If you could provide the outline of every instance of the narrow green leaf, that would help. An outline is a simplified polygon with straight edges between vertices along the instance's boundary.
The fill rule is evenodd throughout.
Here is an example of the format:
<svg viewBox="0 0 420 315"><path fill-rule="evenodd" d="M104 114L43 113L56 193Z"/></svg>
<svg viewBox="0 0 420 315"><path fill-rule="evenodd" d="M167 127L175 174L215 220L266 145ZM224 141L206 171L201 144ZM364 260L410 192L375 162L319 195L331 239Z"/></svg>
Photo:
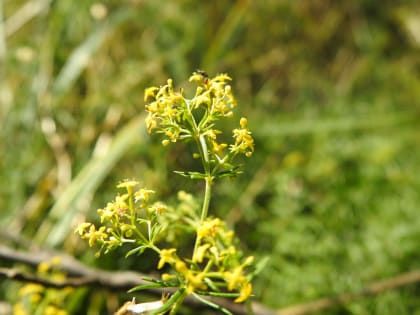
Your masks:
<svg viewBox="0 0 420 315"><path fill-rule="evenodd" d="M186 288L180 288L176 293L172 295L170 299L168 299L164 305L160 308L150 313L152 315L156 315L164 313L170 309L177 301L182 295L184 293L185 289Z"/></svg>
<svg viewBox="0 0 420 315"><path fill-rule="evenodd" d="M174 171L175 173L180 175L186 177L193 179L203 179L208 175L199 172L195 172L181 171Z"/></svg>
<svg viewBox="0 0 420 315"><path fill-rule="evenodd" d="M149 246L145 246L144 245L137 247L127 252L125 256L126 258L134 254L138 254L139 255L143 253L148 247Z"/></svg>
<svg viewBox="0 0 420 315"><path fill-rule="evenodd" d="M137 286L129 290L128 289L128 293L130 293L142 290L154 288L161 288L166 287L162 284L154 283L149 283L151 284L146 284Z"/></svg>
<svg viewBox="0 0 420 315"><path fill-rule="evenodd" d="M228 310L228 309L217 304L209 301L201 297L197 294L196 293L192 293L195 298L201 302L207 305L224 313L224 314L233 315L233 313Z"/></svg>

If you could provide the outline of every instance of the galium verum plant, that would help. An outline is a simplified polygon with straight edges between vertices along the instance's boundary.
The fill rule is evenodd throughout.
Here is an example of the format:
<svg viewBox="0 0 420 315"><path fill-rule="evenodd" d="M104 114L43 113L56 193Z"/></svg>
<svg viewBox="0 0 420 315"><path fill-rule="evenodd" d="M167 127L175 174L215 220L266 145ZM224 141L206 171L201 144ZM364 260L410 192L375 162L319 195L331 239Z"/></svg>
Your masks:
<svg viewBox="0 0 420 315"><path fill-rule="evenodd" d="M233 130L231 145L220 140L222 132L216 128L222 119L233 117L233 111L237 104L229 84L231 78L224 73L211 78L201 71L196 71L188 80L196 86L195 95L189 99L185 97L183 89L175 89L170 78L164 86L146 88L145 97L147 115L146 122L148 132L162 134L164 146L182 141L190 141L196 146L196 152L192 156L201 159L202 171L177 171L176 173L194 180L203 180L205 184L204 195L201 206L193 196L183 191L178 192L179 205L172 207L160 201L152 202L153 190L138 187L139 183L134 180L125 180L116 187L124 189L124 193L118 195L102 209L98 210L101 225L97 227L91 223L81 223L76 230L83 239L88 239L89 245L100 244L98 255L102 252L106 253L125 244L133 246L126 255L141 254L147 249L154 251L159 257L157 268L165 270L160 279L147 279L151 283L134 288L130 292L151 287L175 289L173 294L159 303L142 303L128 302L125 309L134 313L142 313L146 307L155 314L165 313L176 314L185 297L190 294L199 300L228 314L228 310L206 300L205 296L233 297L235 302L242 302L248 299L252 290L250 270L254 257L244 257L237 247L237 241L233 231L229 230L222 219L209 215L209 208L213 185L219 178L236 176L241 172L234 161L238 155L251 156L254 150L254 142L245 117L239 120L239 127ZM195 243L190 257L180 257L176 247L161 248L159 244L172 244L176 233L194 233Z"/></svg>

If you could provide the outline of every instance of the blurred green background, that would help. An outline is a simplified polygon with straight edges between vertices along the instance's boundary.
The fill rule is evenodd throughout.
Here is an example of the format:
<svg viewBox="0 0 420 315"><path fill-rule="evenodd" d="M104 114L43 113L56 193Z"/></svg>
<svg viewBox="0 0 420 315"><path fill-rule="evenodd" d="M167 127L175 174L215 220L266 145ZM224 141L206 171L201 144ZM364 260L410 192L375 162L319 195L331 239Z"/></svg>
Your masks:
<svg viewBox="0 0 420 315"><path fill-rule="evenodd" d="M124 259L122 250L95 260L93 250L73 234L74 226L85 219L96 220L96 210L114 196L116 182L126 178L137 178L147 187L158 190L160 199L170 200L180 188L201 195L201 186L173 174L171 170L189 168L191 153L178 147L162 148L159 139L146 134L143 124L144 114L143 91L146 86L163 84L169 76L180 87L197 67L212 75L226 71L233 79L232 87L238 100L237 117L246 116L256 141L256 151L253 157L244 161L244 174L234 181L224 180L216 189L211 211L223 217L236 229L246 253L270 259L255 282L255 300L275 309L344 292L354 292L375 281L420 268L420 122L420 4L416 1L336 1L328 0L194 1L112 0L106 1L2 0L0 6L0 222L4 232L23 236L42 246L66 251L92 266L106 269L150 271L154 262L131 257ZM321 314L420 314L420 287L416 284L330 309ZM131 296L98 290L92 291L77 290L68 306L71 314L108 314L106 300L116 296L126 301ZM14 304L19 283L4 280L0 285L0 298Z"/></svg>

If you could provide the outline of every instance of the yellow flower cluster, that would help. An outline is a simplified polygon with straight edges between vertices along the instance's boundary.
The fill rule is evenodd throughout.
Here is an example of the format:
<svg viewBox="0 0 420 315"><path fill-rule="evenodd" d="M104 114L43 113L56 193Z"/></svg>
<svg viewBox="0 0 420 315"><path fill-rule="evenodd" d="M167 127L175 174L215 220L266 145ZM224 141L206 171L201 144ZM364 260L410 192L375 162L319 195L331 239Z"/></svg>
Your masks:
<svg viewBox="0 0 420 315"><path fill-rule="evenodd" d="M247 157L251 156L254 150L254 141L251 135L251 133L247 127L247 119L245 118L241 118L240 123L241 128L239 129L234 129L233 132L233 136L235 140L235 144L231 145L231 148L230 146L232 152L244 153Z"/></svg>
<svg viewBox="0 0 420 315"><path fill-rule="evenodd" d="M83 223L82 223L77 227L76 232L80 235L82 239L88 239L89 247L93 247L96 242L105 243L109 235L105 232L106 226L101 226L98 230L93 223L85 222Z"/></svg>
<svg viewBox="0 0 420 315"><path fill-rule="evenodd" d="M13 307L13 314L18 315L44 314L46 315L50 314L65 315L69 313L65 310L66 300L73 292L73 288L69 287L62 289L53 289L45 287L39 284L29 283L20 288L17 295L18 301ZM37 274L42 277L55 281L61 281L67 276L60 271L61 257L52 257L50 260L41 262L38 266L37 270Z"/></svg>
<svg viewBox="0 0 420 315"><path fill-rule="evenodd" d="M250 295L252 290L252 286L248 279L245 276L244 268L251 265L254 257L248 257L242 264L238 264L240 255L233 244L234 240L234 231L226 229L226 223L217 218L213 219L209 218L197 229L198 244L201 244L196 251L197 255L193 257L193 261L200 263L206 258L210 261L222 272L223 278L227 284L228 291L239 290L240 295L234 302L244 302Z"/></svg>
<svg viewBox="0 0 420 315"><path fill-rule="evenodd" d="M249 256L242 265L238 266L230 271L225 271L223 275L225 280L228 285L228 290L233 290L239 288L240 295L234 301L238 303L242 302L248 299L252 292L252 285L249 281L244 274L244 267L251 265L253 261L253 257Z"/></svg>
<svg viewBox="0 0 420 315"><path fill-rule="evenodd" d="M144 98L146 102L150 100L151 102L145 106L148 113L146 120L147 131L151 132L154 128L159 128L159 133L164 133L171 142L176 142L181 135L188 136L188 132L185 130L181 130L179 124L182 120L182 111L186 106L182 91L175 92L173 86L173 80L168 79L167 84L160 88L154 87L146 89Z"/></svg>
<svg viewBox="0 0 420 315"><path fill-rule="evenodd" d="M191 293L199 289L204 290L208 287L203 282L204 277L204 273L200 271L190 269L185 262L180 259L176 254L176 249L172 248L170 249L162 249L160 252L160 259L158 263L158 269L160 269L166 264L171 264L178 273L178 274L182 276L185 283L187 292ZM168 280L174 278L167 274L163 274L161 279Z"/></svg>
<svg viewBox="0 0 420 315"><path fill-rule="evenodd" d="M79 224L75 231L80 235L82 239L87 239L90 247L92 247L96 244L102 245L98 254L103 250L106 252L126 243L135 243L136 239L134 236L138 237L152 247L155 235L152 232L152 226L158 214L164 212L167 207L162 203L149 204L150 198L154 191L143 188L137 190L133 190L139 183L136 181L131 180L125 181L117 185L117 188L126 188L126 193L116 196L114 201L107 203L106 207L97 210L100 217L101 226L97 227L92 223L86 222ZM147 229L146 235L141 235L141 225L145 225Z"/></svg>
<svg viewBox="0 0 420 315"><path fill-rule="evenodd" d="M232 92L231 87L227 82L233 80L226 74L220 74L210 79L202 70L194 73L189 79L189 82L194 82L198 85L195 96L191 101L192 108L198 108L201 106L208 108L209 116L213 121L217 117L232 117L233 113L232 110L237 104Z"/></svg>
<svg viewBox="0 0 420 315"><path fill-rule="evenodd" d="M160 250L160 259L158 263L158 269L162 269L166 263L171 265L183 279L185 287L188 293L194 292L207 289L209 283L213 283L213 287L224 286L229 291L238 291L239 295L234 302L242 302L249 298L252 291L252 286L249 280L245 275L245 268L252 264L253 257L248 257L244 262L240 263L240 255L233 244L234 239L234 235L233 231L227 230L224 222L218 218L208 218L197 228L198 246L194 253L192 260L193 264L189 266L181 259L176 254L176 248L164 249ZM163 281L177 278L166 273L162 275ZM220 283L222 279L225 284Z"/></svg>
<svg viewBox="0 0 420 315"><path fill-rule="evenodd" d="M156 129L157 133L164 134L165 138L161 143L165 146L172 142L176 142L183 139L194 138L198 139L201 135L205 137L210 149L210 153L214 154L217 160L222 161L224 157L223 150L229 145L225 143L217 141L217 134L222 133L214 127L215 122L223 117L233 117L233 110L237 104L230 85L227 83L232 80L227 74L220 74L211 79L203 71L197 71L189 78L189 82L193 82L197 85L195 95L191 100L185 97L182 89L176 91L173 86L173 82L170 78L165 86L159 87L151 87L146 89L144 98L147 103L145 107L148 114L146 121L148 131L151 132ZM252 153L254 149L254 142L250 131L246 126L247 120L243 117L240 121L241 128L233 130L233 136L236 142L230 146L230 152L234 155L241 153L249 157Z"/></svg>

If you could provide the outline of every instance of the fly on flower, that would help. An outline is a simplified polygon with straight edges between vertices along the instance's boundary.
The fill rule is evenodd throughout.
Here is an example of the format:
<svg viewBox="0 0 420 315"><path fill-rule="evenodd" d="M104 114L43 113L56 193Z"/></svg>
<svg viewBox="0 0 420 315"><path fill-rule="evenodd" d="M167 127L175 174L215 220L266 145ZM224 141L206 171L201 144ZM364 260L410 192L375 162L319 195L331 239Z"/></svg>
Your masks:
<svg viewBox="0 0 420 315"><path fill-rule="evenodd" d="M208 78L209 77L207 73L205 71L198 69L197 68L196 73L201 75L205 78Z"/></svg>
<svg viewBox="0 0 420 315"><path fill-rule="evenodd" d="M206 85L209 83L209 76L205 71L198 69L197 69L195 73L201 76L202 76L203 83Z"/></svg>

